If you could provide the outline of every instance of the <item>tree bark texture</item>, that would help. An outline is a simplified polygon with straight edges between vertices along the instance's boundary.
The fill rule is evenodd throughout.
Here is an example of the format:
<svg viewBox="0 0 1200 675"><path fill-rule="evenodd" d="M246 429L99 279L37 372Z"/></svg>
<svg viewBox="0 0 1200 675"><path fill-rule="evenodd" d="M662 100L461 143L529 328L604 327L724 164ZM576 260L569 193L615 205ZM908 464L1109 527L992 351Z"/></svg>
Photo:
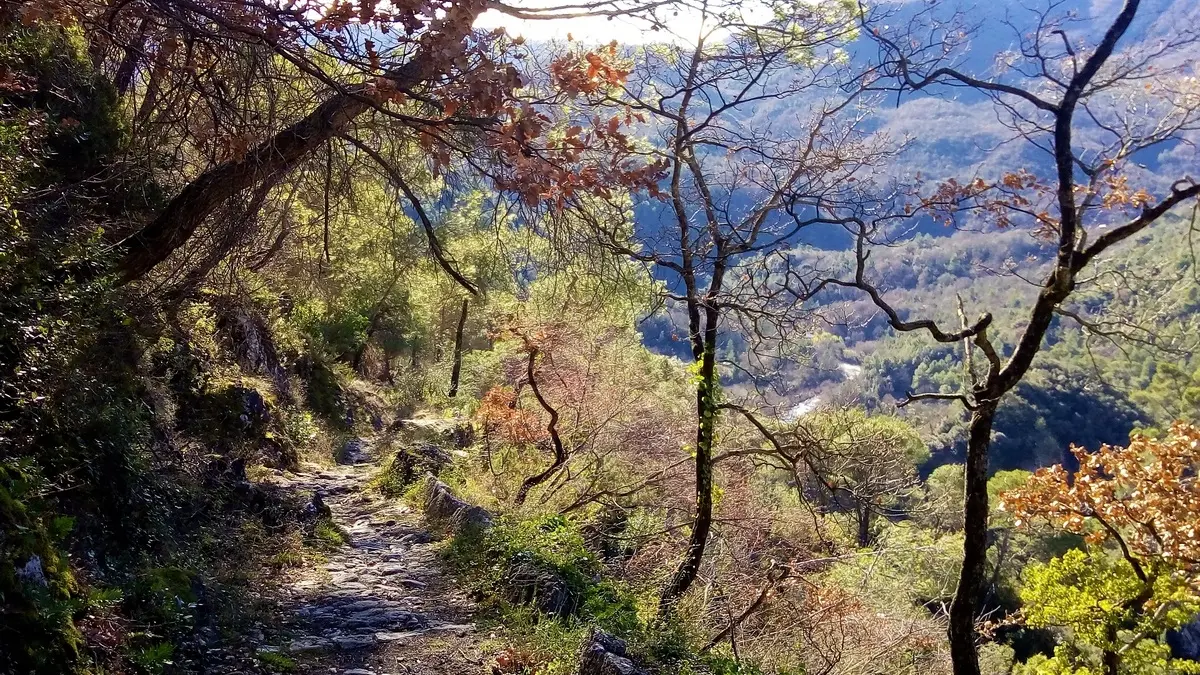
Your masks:
<svg viewBox="0 0 1200 675"><path fill-rule="evenodd" d="M708 325L705 337L705 346L700 364L700 374L697 389L697 425L695 471L696 498L697 506L690 539L684 558L672 578L663 590L660 600L660 615L667 613L688 589L697 577L712 525L713 505L713 450L716 420L718 408L716 399L719 385L715 366L716 336L716 322L715 317Z"/></svg>
<svg viewBox="0 0 1200 675"><path fill-rule="evenodd" d="M980 675L975 639L974 621L986 571L988 504L987 482L988 478L988 455L996 405L996 401L987 401L973 413L969 428L967 456L965 468L964 539L964 556L957 589L949 612L949 633L952 663L955 675Z"/></svg>

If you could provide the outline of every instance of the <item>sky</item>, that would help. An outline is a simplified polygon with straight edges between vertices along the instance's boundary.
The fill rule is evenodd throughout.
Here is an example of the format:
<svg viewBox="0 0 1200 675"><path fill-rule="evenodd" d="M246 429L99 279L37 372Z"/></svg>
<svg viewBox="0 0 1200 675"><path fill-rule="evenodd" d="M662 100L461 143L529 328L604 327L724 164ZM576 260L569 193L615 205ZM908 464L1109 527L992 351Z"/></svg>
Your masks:
<svg viewBox="0 0 1200 675"><path fill-rule="evenodd" d="M662 42L667 35L660 31L650 31L648 22L628 17L585 17L569 19L543 20L523 20L514 18L494 10L489 10L476 21L476 27L491 29L503 26L511 36L522 36L532 42L552 41L566 41L568 37L588 43L607 43L614 40L622 44L643 44L651 42ZM700 26L700 17L696 13L690 16L672 17L672 32L690 35L696 34Z"/></svg>
<svg viewBox="0 0 1200 675"><path fill-rule="evenodd" d="M665 26L659 30L651 30L651 21L627 16L610 17L604 16L591 16L566 19L538 20L524 20L515 18L494 10L485 13L475 22L477 27L487 29L503 27L513 36L522 36L531 42L576 40L589 44L604 44L614 41L624 45L671 42L679 44L694 44L703 24L701 11L687 0L680 0L677 4L658 9L658 18ZM762 0L705 0L710 7L722 4L727 8L733 7L745 15L764 13L770 17L770 12ZM553 0L549 2L512 2L513 6L523 9L554 4L567 4L589 0ZM626 6L645 0L624 1L612 0Z"/></svg>
<svg viewBox="0 0 1200 675"><path fill-rule="evenodd" d="M648 22L630 17L609 18L600 16L552 20L520 20L490 9L475 22L478 27L488 29L504 26L513 36L520 35L531 41L567 40L568 36L587 43L606 43L615 40L622 44L642 44L667 41L693 43L701 27L701 14L686 0L681 0L679 9L661 12L660 17L666 25L667 31L650 31ZM1018 21L1030 17L1027 7L1044 7L1047 0L959 0L943 3L970 8L994 21L1003 16L1011 16ZM1154 0L1145 4L1139 23L1152 23L1157 15L1180 17L1187 23L1196 18L1200 3L1195 0ZM1077 6L1084 16L1102 17L1103 27L1119 9L1121 0L1067 0L1069 4ZM508 4L521 9L588 2L588 0L509 0ZM762 0L706 0L711 4L724 3L752 13L755 5L764 6ZM879 0L888 4L904 4L917 0ZM627 5L641 0L613 0Z"/></svg>

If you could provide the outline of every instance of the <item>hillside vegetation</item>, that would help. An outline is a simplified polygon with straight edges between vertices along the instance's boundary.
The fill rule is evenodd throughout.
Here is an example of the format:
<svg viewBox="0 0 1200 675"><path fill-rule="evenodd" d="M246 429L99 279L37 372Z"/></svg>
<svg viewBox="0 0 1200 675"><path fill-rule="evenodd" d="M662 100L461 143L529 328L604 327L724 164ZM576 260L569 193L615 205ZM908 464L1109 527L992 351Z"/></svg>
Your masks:
<svg viewBox="0 0 1200 675"><path fill-rule="evenodd" d="M773 3L763 16L739 5L603 2L584 6L674 37L646 44L537 43L476 25L486 2L306 3L35 0L0 5L0 673L85 675L215 673L674 675L1181 675L1200 672L1200 295L1192 244L1200 188L1194 173L1200 116L1196 10L1177 3L1169 26L1132 1L1082 17L1060 2L1025 10L1017 51L971 52L972 16L949 4ZM1006 142L981 154L906 135L900 99L934 111L982 104ZM496 4L492 9L522 19L572 14L579 8ZM689 43L663 11L705 18ZM977 79L955 69L996 61L1008 62Z"/></svg>

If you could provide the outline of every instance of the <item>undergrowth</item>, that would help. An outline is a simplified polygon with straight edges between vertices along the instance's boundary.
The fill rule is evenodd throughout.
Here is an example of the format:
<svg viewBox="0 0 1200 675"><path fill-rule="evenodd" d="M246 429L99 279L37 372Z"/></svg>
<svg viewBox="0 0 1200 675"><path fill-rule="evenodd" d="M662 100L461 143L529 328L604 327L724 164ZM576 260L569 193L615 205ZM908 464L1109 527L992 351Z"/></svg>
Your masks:
<svg viewBox="0 0 1200 675"><path fill-rule="evenodd" d="M349 535L328 516L323 516L314 523L309 541L315 548L325 551L334 551L348 544L350 540Z"/></svg>
<svg viewBox="0 0 1200 675"><path fill-rule="evenodd" d="M581 646L591 630L598 629L626 640L633 658L642 665L666 672L702 672L693 669L705 665L695 654L696 636L691 635L685 622L678 620L664 621L657 619L657 589L639 588L611 576L601 557L587 546L580 522L563 516L551 515L531 519L501 518L494 527L485 530L467 528L455 534L441 550L448 565L471 586L473 592L480 598L491 623L503 631L491 646L501 652L503 659L541 674L573 673L578 664ZM547 596L555 600L547 606Z"/></svg>
<svg viewBox="0 0 1200 675"><path fill-rule="evenodd" d="M263 664L275 672L286 673L295 672L298 667L297 662L293 659L277 652L261 652L255 657Z"/></svg>

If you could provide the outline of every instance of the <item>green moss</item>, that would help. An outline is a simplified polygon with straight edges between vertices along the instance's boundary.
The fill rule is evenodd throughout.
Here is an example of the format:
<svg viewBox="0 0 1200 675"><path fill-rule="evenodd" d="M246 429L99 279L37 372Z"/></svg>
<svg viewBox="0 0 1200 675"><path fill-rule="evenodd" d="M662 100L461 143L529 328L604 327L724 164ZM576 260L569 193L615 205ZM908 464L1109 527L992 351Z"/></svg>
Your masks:
<svg viewBox="0 0 1200 675"><path fill-rule="evenodd" d="M420 446L404 445L393 451L391 459L368 481L368 487L379 492L385 496L394 498L400 497L417 507L423 506L426 487L424 477L428 474L438 474L450 458L447 454L443 460L438 457L444 453L440 449L434 448L422 450ZM406 494L416 489L412 496L416 501L410 501Z"/></svg>
<svg viewBox="0 0 1200 675"><path fill-rule="evenodd" d="M368 481L367 487L378 492L383 495L392 498L403 497L411 486L418 485L423 481L414 482L405 475L400 466L397 457L394 457Z"/></svg>
<svg viewBox="0 0 1200 675"><path fill-rule="evenodd" d="M298 568L303 566L304 560L303 556L300 552L291 550L285 550L273 556L268 564L281 569Z"/></svg>
<svg viewBox="0 0 1200 675"><path fill-rule="evenodd" d="M400 500L414 509L423 509L429 495L429 485L427 481L423 480L419 480L409 486L403 493Z"/></svg>

